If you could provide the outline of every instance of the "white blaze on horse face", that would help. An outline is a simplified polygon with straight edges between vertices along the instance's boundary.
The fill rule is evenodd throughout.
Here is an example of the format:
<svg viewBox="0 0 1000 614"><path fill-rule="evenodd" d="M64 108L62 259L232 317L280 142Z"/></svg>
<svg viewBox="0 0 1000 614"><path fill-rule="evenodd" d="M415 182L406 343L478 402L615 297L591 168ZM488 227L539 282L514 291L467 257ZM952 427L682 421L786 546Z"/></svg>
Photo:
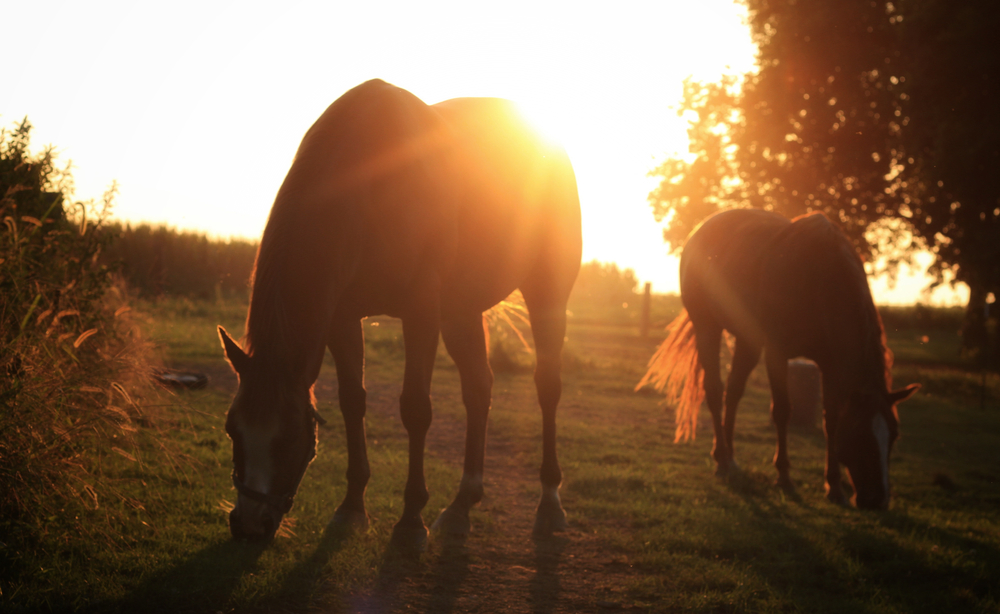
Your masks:
<svg viewBox="0 0 1000 614"><path fill-rule="evenodd" d="M251 427L244 424L240 428L244 451L243 483L250 489L264 494L270 494L274 476L273 451L273 443L276 437L275 430L261 426Z"/></svg>
<svg viewBox="0 0 1000 614"><path fill-rule="evenodd" d="M881 467L883 485L887 495L889 491L889 453L890 433L887 421L881 413L877 413L874 417L872 423L873 433L879 448L879 456Z"/></svg>

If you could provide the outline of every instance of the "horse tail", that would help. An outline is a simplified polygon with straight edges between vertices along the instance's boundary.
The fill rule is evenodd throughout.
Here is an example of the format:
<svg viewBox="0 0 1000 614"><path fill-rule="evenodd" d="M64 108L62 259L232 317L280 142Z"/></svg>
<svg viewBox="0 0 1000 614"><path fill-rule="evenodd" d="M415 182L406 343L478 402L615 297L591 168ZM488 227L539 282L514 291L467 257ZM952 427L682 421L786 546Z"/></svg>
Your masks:
<svg viewBox="0 0 1000 614"><path fill-rule="evenodd" d="M667 327L668 336L648 362L648 370L635 389L638 390L647 384L652 384L657 391L666 393L666 402L675 407L675 442L695 438L698 414L705 396L704 387L704 371L698 358L695 330L686 308Z"/></svg>

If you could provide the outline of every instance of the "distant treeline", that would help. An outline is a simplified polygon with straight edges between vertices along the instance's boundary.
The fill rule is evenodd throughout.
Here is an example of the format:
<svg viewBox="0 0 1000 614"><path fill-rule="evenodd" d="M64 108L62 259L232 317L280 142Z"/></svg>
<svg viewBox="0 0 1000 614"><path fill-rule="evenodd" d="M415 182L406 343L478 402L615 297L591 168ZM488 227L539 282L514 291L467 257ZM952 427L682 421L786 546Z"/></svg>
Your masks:
<svg viewBox="0 0 1000 614"><path fill-rule="evenodd" d="M240 239L217 239L200 232L182 231L164 226L116 224L111 229L117 239L106 248L103 257L107 263L117 268L132 290L144 297L179 296L195 299L246 298L258 243ZM639 305L638 282L633 270L594 260L583 264L571 297L570 308L581 316L593 310L604 318L609 307L622 306L627 310L616 315L626 319L638 315L630 313ZM963 307L932 307L919 304L912 306L882 306L879 311L887 329L960 330L964 313ZM681 306L671 303L670 313L663 316L671 315Z"/></svg>
<svg viewBox="0 0 1000 614"><path fill-rule="evenodd" d="M178 230L164 226L118 224L114 231L118 238L105 250L103 257L108 264L117 268L130 287L144 297L153 297L166 295L205 299L247 295L258 243L240 239L214 239L203 233Z"/></svg>
<svg viewBox="0 0 1000 614"><path fill-rule="evenodd" d="M102 257L106 264L117 269L133 291L144 297L169 296L182 296L194 299L226 298L247 295L258 243L242 239L217 239L200 232L178 230L167 226L144 224L135 225L116 223L108 229L117 237L105 250ZM619 269L616 264L595 261L583 264L573 291L573 302L591 302L601 304L620 304L634 299L638 283L633 269Z"/></svg>
<svg viewBox="0 0 1000 614"><path fill-rule="evenodd" d="M885 327L887 331L898 330L944 330L957 331L961 330L965 313L965 308L960 306L948 307L935 307L922 304L916 304L911 306L879 306L879 312Z"/></svg>
<svg viewBox="0 0 1000 614"><path fill-rule="evenodd" d="M616 304L633 300L638 284L634 269L621 269L614 263L605 263L594 260L582 265L573 290L571 301L583 301Z"/></svg>

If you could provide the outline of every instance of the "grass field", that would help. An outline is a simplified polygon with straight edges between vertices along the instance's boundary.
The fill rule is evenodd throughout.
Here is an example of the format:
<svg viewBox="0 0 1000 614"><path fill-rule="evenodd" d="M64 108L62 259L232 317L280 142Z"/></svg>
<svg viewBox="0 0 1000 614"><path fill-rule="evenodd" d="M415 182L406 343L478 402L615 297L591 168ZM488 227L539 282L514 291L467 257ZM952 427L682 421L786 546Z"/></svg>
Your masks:
<svg viewBox="0 0 1000 614"><path fill-rule="evenodd" d="M769 397L762 367L753 374L737 425L737 459L743 472L726 482L713 478L707 413L694 443L674 445L672 417L652 392L632 392L658 339L637 337L635 304L613 313L576 307L569 330L559 436L563 500L572 530L551 540L531 541L530 532L539 490L540 420L530 371L516 366L531 363L508 338L503 346L515 359L497 371L487 457L486 498L473 513L473 534L463 545L432 537L427 552L416 559L399 556L387 546L391 529L401 510L406 464L406 437L397 415L403 350L399 322L384 317L366 321L369 450L373 476L367 492L373 527L363 534L342 534L326 528L345 486L346 461L333 366L327 363L316 387L319 411L330 421L321 430L318 456L305 477L284 533L265 546L230 540L224 511L235 495L229 479L231 450L221 424L237 382L222 358L214 326L241 332L245 305L177 300L142 306L145 334L162 346L167 365L207 372L213 380L207 389L168 395L154 402L137 462L118 454L101 454L101 469L121 496L104 496L98 509L81 504L52 519L35 543L3 543L0 610L124 612L340 611L355 612L676 612L1000 612L1000 381L992 375L981 407L981 376L957 362L957 337L953 331L890 330L890 345L897 351L896 385L922 381L923 391L901 407L902 435L892 457L893 504L887 513L864 513L827 504L822 490L823 436L818 428L794 431L789 439L795 495L787 496L772 486L774 434L768 416ZM465 424L456 371L442 348L433 385L435 415L428 442L427 478L432 497L423 517L429 525L454 494L461 472ZM654 322L664 324L678 304L662 297L654 307Z"/></svg>

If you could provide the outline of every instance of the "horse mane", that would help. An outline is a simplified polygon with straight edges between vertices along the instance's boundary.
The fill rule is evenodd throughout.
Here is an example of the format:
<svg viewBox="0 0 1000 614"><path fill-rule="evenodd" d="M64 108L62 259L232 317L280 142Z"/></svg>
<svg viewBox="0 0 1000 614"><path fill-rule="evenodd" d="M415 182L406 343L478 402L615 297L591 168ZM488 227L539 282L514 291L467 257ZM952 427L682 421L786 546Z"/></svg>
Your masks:
<svg viewBox="0 0 1000 614"><path fill-rule="evenodd" d="M891 373L894 357L887 344L885 329L871 292L863 261L851 241L841 229L821 213L815 212L796 217L792 220L793 224L782 233L798 233L819 235L811 237L812 245L826 245L824 253L831 254L833 259L827 266L840 268L844 263L848 265L844 271L850 279L840 288L858 309L862 319L864 328L863 333L865 348L865 363L875 366L880 377L879 387L887 391L891 386Z"/></svg>
<svg viewBox="0 0 1000 614"><path fill-rule="evenodd" d="M281 274L284 268L282 255L285 245L294 239L294 233L287 221L287 215L276 206L270 214L258 249L250 279L251 291L251 299L246 321L244 343L245 351L252 356L272 355L286 344L282 342L287 339L288 315L283 302L279 300Z"/></svg>
<svg viewBox="0 0 1000 614"><path fill-rule="evenodd" d="M871 342L872 347L875 349L874 358L881 367L884 374L885 390L890 390L892 386L892 376L891 372L894 361L894 355L887 343L887 338L882 320L873 300L869 300L869 321L873 331L873 338ZM871 298L870 288L867 293Z"/></svg>
<svg viewBox="0 0 1000 614"><path fill-rule="evenodd" d="M244 343L250 355L297 378L321 364L327 329L342 291L350 283L359 263L371 215L387 215L386 211L371 212L376 192L408 178L405 173L423 172L420 181L428 182L427 160L447 147L449 135L441 118L415 95L375 78L352 89L331 104L305 134L289 170L277 194L260 242L251 281L251 300L246 323Z"/></svg>

